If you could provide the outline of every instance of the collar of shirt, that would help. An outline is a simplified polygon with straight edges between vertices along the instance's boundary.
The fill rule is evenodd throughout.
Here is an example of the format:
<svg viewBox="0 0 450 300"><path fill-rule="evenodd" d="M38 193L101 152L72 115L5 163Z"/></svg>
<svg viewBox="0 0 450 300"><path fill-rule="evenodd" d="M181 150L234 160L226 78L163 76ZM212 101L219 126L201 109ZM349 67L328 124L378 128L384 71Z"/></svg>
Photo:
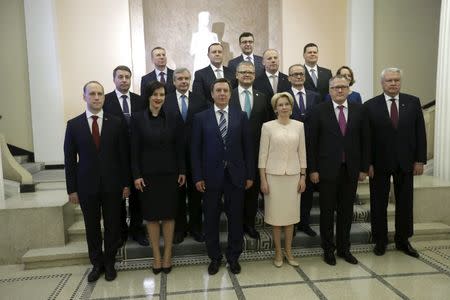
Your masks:
<svg viewBox="0 0 450 300"><path fill-rule="evenodd" d="M304 65L309 73L311 73L311 69L314 69L316 74L317 77L318 71L317 63L314 67L309 67L309 66L305 64L306 65Z"/></svg>
<svg viewBox="0 0 450 300"><path fill-rule="evenodd" d="M223 69L223 65L222 65L219 67L215 67L214 65L210 64L210 66L212 69L214 73L215 73L217 69L221 70L222 74L224 73Z"/></svg>
<svg viewBox="0 0 450 300"><path fill-rule="evenodd" d="M339 107L337 106L342 106L340 105L344 106L344 108L348 109L348 104L346 99L344 102L345 103L339 104L335 103L337 102L332 101L334 109L335 110Z"/></svg>
<svg viewBox="0 0 450 300"><path fill-rule="evenodd" d="M214 110L216 114L217 114L219 110L221 110L225 111L226 114L228 114L228 110L229 108L228 104L224 109L222 109L216 106L216 104L214 104Z"/></svg>
<svg viewBox="0 0 450 300"><path fill-rule="evenodd" d="M268 73L270 72L265 71L266 74L269 79L270 79L272 75L275 75L278 79L279 75L279 71L278 71L274 74Z"/></svg>
<svg viewBox="0 0 450 300"><path fill-rule="evenodd" d="M384 93L385 100L390 106L391 102L390 99L394 98L397 102L398 104L399 98L399 94L397 94L397 95L393 97L389 96L388 95Z"/></svg>
<svg viewBox="0 0 450 300"><path fill-rule="evenodd" d="M88 110L86 110L86 115L87 119L88 119L93 116L97 116L101 119L103 119L103 111L102 109L99 113L95 114L94 114Z"/></svg>
<svg viewBox="0 0 450 300"><path fill-rule="evenodd" d="M247 61L247 57L250 56L252 61L254 61L254 57L253 53L249 55L242 53L243 60L246 61Z"/></svg>
<svg viewBox="0 0 450 300"><path fill-rule="evenodd" d="M306 92L304 87L300 90L297 89L293 87L291 88L294 95L297 96L298 92L300 92L304 95L306 96Z"/></svg>
<svg viewBox="0 0 450 300"><path fill-rule="evenodd" d="M167 66L165 69L161 71L155 68L155 72L157 80L159 80L160 74L162 72L164 72L164 74L166 77L168 73L167 72Z"/></svg>
<svg viewBox="0 0 450 300"><path fill-rule="evenodd" d="M186 96L186 99L189 100L189 91L188 91L184 94L180 93L177 89L176 91L176 96L178 100L182 100L179 98L183 95Z"/></svg>
<svg viewBox="0 0 450 300"><path fill-rule="evenodd" d="M129 90L126 94L123 94L119 91L116 89L115 90L116 94L118 99L121 101L122 101L121 97L122 95L126 95L127 96L127 100L132 98L130 98L130 94Z"/></svg>
<svg viewBox="0 0 450 300"><path fill-rule="evenodd" d="M246 90L248 90L251 97L253 95L252 88L253 87L251 87L247 89L239 85L238 86L238 94L241 95L242 95L242 93Z"/></svg>

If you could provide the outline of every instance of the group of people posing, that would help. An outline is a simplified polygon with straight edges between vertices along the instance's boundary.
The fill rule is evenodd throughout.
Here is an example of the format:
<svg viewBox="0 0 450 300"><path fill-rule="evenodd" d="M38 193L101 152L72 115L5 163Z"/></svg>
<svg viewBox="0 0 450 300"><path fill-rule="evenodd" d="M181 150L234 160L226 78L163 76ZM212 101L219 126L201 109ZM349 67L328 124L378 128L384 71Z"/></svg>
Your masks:
<svg viewBox="0 0 450 300"><path fill-rule="evenodd" d="M246 31L238 39L243 53L229 62L227 67L222 65L223 47L217 42L208 47L209 66L194 72L193 91L189 91L192 75L187 68L168 69L165 49L155 47L151 54L156 69L141 78L141 96L129 91L132 73L127 66L118 66L112 71L116 90L105 95L103 87L98 81L89 81L83 88L83 97L87 105L84 113L68 121L64 145L67 188L70 202L80 204L84 217L89 255L93 267L87 281L95 281L105 272L105 280L113 280L118 276L114 266L116 251L130 236L144 247L149 245L142 223L145 219L153 255L153 273L169 273L172 268L172 244L183 242L188 232L196 242L205 242L210 262L207 270L210 275L217 274L222 264L223 256L219 241L219 227L221 211L226 213L228 225L228 241L225 258L232 273L240 273L239 257L242 252L244 232L251 238L259 239L255 221L260 193L264 199L264 221L271 226L275 251L273 262L276 267L281 267L284 261L293 266L299 265L292 253L292 242L296 229L310 236L317 236L309 221L314 190L319 192L320 214L320 233L325 263L336 265L335 253L349 263L358 264L357 259L350 253L350 234L357 183L369 177L372 233L375 255L384 255L388 241L387 208L392 175L396 202L395 223L395 244L398 249L416 258L418 254L408 241L413 234L413 176L422 174L426 158L426 141L424 120L419 98L400 92L402 71L396 68L386 68L381 74L382 94L362 103L360 94L349 89L355 81L352 70L346 66L339 68L335 76L327 69L318 66L318 46L312 43L305 45L303 52L304 63L290 66L288 75L279 71L279 52L274 49L265 50L262 57L253 54L254 36ZM130 225L126 221L126 199L128 199ZM104 223L104 248L100 223L101 215ZM160 232L163 236L164 252L160 251ZM336 238L333 232L336 211ZM284 251L280 242L284 232Z"/></svg>

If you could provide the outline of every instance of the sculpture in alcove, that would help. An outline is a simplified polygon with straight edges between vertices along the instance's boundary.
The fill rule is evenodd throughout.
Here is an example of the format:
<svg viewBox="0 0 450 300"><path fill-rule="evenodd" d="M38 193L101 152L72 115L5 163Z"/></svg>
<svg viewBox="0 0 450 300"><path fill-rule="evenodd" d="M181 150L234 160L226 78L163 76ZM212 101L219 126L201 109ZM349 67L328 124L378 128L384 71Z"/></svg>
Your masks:
<svg viewBox="0 0 450 300"><path fill-rule="evenodd" d="M206 11L203 11L198 14L198 32L193 33L191 41L191 45L190 52L191 56L194 56L194 60L193 73L198 70L203 68L209 65L210 61L207 55L208 53L208 47L213 43L218 43L218 38L217 34L211 31L209 27L210 19L210 13Z"/></svg>

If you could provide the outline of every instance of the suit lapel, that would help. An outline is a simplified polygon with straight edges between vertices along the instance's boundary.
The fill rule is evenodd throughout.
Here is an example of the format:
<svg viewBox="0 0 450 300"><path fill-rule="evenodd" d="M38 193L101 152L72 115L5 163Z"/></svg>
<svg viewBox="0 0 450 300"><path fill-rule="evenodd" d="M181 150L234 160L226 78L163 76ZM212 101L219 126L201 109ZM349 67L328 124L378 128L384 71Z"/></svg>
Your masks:
<svg viewBox="0 0 450 300"><path fill-rule="evenodd" d="M86 117L86 114L84 113L81 118L81 120L80 125L84 135L85 135L89 138L87 139L89 144L89 145L92 149L92 151L97 152L97 151L92 135L89 125L88 120Z"/></svg>
<svg viewBox="0 0 450 300"><path fill-rule="evenodd" d="M328 106L328 110L327 111L329 115L329 117L331 128L334 133L339 136L343 136L342 135L339 125L338 120L335 113L333 103L334 102L330 101Z"/></svg>
<svg viewBox="0 0 450 300"><path fill-rule="evenodd" d="M101 152L103 148L105 141L105 140L109 133L111 128L110 127L110 121L107 115L105 113L103 116L102 124L102 128L100 134L100 147L99 152Z"/></svg>
<svg viewBox="0 0 450 300"><path fill-rule="evenodd" d="M213 124L214 132L215 130L216 134L221 141L223 141L219 128L214 107L210 109L209 118L208 123Z"/></svg>

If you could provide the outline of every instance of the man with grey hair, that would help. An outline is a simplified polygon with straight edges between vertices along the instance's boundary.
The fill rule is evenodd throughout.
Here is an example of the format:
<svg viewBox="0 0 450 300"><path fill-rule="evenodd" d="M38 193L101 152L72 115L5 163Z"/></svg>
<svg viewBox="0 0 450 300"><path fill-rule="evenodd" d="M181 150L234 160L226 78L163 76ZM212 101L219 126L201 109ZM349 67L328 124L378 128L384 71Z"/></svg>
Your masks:
<svg viewBox="0 0 450 300"><path fill-rule="evenodd" d="M202 230L202 220L201 193L197 191L192 181L190 151L190 147L185 147L186 153L187 178L186 185L180 187L177 214L175 221L175 228L174 243L177 244L182 242L188 231L196 242L204 242L204 237ZM184 122L185 142L188 146L191 140L193 116L197 113L202 111L208 108L207 101L200 95L195 94L189 91L191 75L187 68L177 68L173 73L173 81L176 91L166 96L166 100L163 107L167 111L173 111L179 114ZM186 216L186 195L188 199L189 226L188 227Z"/></svg>
<svg viewBox="0 0 450 300"><path fill-rule="evenodd" d="M391 176L393 177L395 201L395 234L394 238L397 249L413 257L419 257L418 253L411 245L408 240L413 234L413 176L423 174L423 168L426 161L426 137L424 119L419 98L408 94L400 93L402 74L401 70L397 68L387 68L381 72L381 82L383 93L369 100L364 104L369 119L371 131L371 152L369 173L370 183L371 224L373 240L375 244L374 253L379 256L384 255L388 241L387 210Z"/></svg>

